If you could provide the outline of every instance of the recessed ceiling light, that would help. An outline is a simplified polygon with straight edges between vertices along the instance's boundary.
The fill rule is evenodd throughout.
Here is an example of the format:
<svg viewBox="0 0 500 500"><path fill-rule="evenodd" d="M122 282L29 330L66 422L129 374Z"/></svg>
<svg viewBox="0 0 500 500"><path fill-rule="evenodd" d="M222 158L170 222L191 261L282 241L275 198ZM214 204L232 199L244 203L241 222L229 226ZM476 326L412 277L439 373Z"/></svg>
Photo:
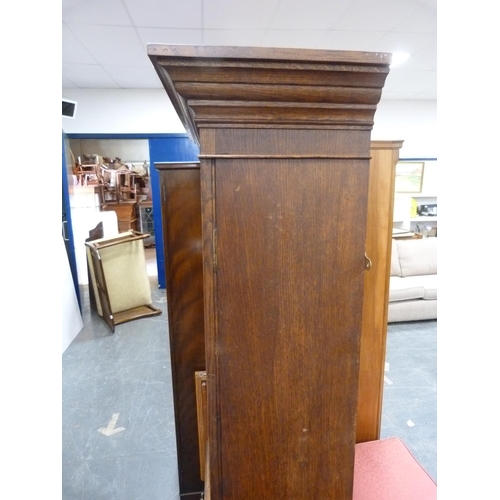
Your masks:
<svg viewBox="0 0 500 500"><path fill-rule="evenodd" d="M400 52L396 52L392 53L392 61L390 67L392 68L401 64L405 61L410 57L410 53Z"/></svg>

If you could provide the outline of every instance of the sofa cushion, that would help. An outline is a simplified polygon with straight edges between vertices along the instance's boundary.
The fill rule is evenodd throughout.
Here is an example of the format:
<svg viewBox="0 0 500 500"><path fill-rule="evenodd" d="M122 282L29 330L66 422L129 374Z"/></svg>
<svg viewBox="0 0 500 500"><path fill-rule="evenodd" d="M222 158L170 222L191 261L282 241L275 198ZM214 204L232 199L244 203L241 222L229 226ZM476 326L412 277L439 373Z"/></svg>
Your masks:
<svg viewBox="0 0 500 500"><path fill-rule="evenodd" d="M396 322L417 321L432 319L437 319L437 300L411 300L409 301L399 301L390 303L388 309L388 323Z"/></svg>
<svg viewBox="0 0 500 500"><path fill-rule="evenodd" d="M403 278L394 276L396 277L390 277L389 296L389 302L419 299L423 299L425 292L424 286L422 286L422 281L421 277L411 277Z"/></svg>
<svg viewBox="0 0 500 500"><path fill-rule="evenodd" d="M401 267L401 276L405 277L409 276L428 275L437 274L437 238L431 237L422 239L400 240L396 241L397 248L399 259L399 263Z"/></svg>
<svg viewBox="0 0 500 500"><path fill-rule="evenodd" d="M401 276L401 269L399 261L398 248L396 242L393 238L392 240L391 259L391 263L390 276Z"/></svg>
<svg viewBox="0 0 500 500"><path fill-rule="evenodd" d="M421 276L421 282L424 287L424 294L423 299L428 300L437 300L437 274L435 275L431 275Z"/></svg>

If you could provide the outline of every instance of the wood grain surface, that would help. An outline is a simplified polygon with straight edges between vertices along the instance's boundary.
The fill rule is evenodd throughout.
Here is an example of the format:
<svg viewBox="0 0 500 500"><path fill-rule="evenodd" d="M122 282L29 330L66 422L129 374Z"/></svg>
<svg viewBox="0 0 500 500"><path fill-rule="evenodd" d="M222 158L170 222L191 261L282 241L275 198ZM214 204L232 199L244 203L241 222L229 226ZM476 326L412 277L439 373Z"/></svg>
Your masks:
<svg viewBox="0 0 500 500"><path fill-rule="evenodd" d="M204 484L200 476L200 468L195 380L195 372L205 370L205 354L203 304L203 265L202 261L200 175L198 162L188 163L159 163L155 164L159 174L162 203L162 214L168 319L174 403L180 490L181 498L188 498L187 494L198 494L194 498L199 498L204 489Z"/></svg>
<svg viewBox="0 0 500 500"><path fill-rule="evenodd" d="M352 492L362 325L371 128L390 63L390 54L376 53L233 47L176 46L149 44L148 54L186 130L200 148L204 320L207 382L209 473L210 495L213 500L330 498L351 500Z"/></svg>

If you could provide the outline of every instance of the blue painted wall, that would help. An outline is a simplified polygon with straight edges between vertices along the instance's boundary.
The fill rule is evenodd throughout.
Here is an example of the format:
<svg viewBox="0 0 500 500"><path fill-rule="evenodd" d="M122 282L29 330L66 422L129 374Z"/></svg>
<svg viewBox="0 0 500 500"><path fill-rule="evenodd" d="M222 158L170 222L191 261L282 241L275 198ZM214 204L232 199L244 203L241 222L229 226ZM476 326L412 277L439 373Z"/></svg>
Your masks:
<svg viewBox="0 0 500 500"><path fill-rule="evenodd" d="M69 263L78 303L81 311L81 305L80 292L77 271L75 249L72 223L68 181L68 176L72 174L71 163L68 158L69 145L67 136L62 132L62 213L63 235L68 256Z"/></svg>
<svg viewBox="0 0 500 500"><path fill-rule="evenodd" d="M153 204L153 215L155 231L155 241L158 270L158 278L159 288L166 288L165 272L164 251L161 214L161 202L158 172L153 164L163 162L188 161L198 161L199 149L197 145L191 141L187 135L175 134L159 137L153 137L149 139L151 184Z"/></svg>

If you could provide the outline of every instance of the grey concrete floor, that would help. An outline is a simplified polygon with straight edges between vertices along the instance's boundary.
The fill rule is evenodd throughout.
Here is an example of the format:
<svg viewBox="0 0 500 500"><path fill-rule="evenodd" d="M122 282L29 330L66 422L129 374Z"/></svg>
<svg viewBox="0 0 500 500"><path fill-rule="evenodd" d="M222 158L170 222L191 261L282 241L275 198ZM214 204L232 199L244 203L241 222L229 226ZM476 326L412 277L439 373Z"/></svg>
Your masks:
<svg viewBox="0 0 500 500"><path fill-rule="evenodd" d="M165 290L158 288L154 248L146 251L154 306L163 310L160 316L144 318L117 326L114 335L88 304L88 286L81 289L84 327L62 356L62 500L179 500L174 419ZM389 324L387 344L386 368L381 437L400 437L428 473L437 481L436 422L436 321Z"/></svg>
<svg viewBox="0 0 500 500"><path fill-rule="evenodd" d="M382 417L381 438L399 436L430 476L437 482L437 321L421 321L418 322L388 324Z"/></svg>
<svg viewBox="0 0 500 500"><path fill-rule="evenodd" d="M150 260L148 264L154 306L163 310L160 316L144 318L116 326L114 335L96 313L90 311L87 286L81 286L83 329L64 353L62 360L62 423L62 491L64 500L174 500L178 499L178 484L176 446L165 290L159 289L154 267ZM155 253L147 250L148 259Z"/></svg>

